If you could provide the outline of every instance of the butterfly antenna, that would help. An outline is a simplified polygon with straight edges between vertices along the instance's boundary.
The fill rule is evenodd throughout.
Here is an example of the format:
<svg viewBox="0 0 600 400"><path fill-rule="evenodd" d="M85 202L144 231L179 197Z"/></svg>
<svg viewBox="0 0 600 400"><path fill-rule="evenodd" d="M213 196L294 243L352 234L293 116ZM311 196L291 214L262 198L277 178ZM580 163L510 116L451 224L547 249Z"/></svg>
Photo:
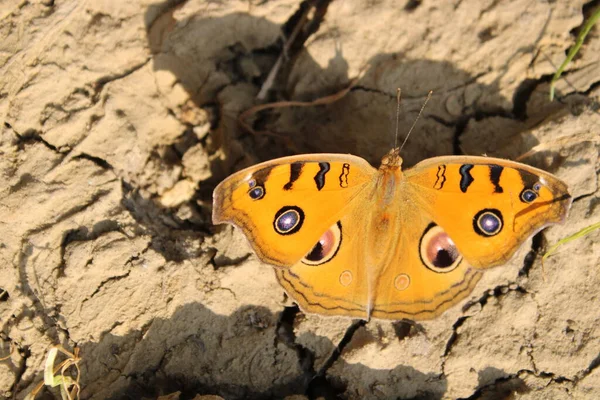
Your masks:
<svg viewBox="0 0 600 400"><path fill-rule="evenodd" d="M397 104L396 123L396 127L394 143L393 149L397 149L397 145L399 130L399 117L400 111L401 93L401 89L397 87Z"/></svg>
<svg viewBox="0 0 600 400"><path fill-rule="evenodd" d="M405 138L398 152L400 152L406 143L417 122L422 114L425 107L432 95L433 91L431 90L430 90L417 116Z"/></svg>

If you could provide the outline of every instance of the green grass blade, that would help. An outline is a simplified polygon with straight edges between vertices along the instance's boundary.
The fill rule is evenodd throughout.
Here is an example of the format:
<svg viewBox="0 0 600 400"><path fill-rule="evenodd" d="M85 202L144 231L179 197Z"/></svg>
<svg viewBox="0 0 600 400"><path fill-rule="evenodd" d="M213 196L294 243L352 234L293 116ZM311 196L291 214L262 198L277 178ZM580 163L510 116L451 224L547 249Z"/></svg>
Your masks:
<svg viewBox="0 0 600 400"><path fill-rule="evenodd" d="M556 249L562 245L579 238L588 234L594 230L600 228L600 222L599 222L582 229L574 234L562 239L548 249L548 251L543 255L542 260L542 265L545 259L552 255L556 250Z"/></svg>
<svg viewBox="0 0 600 400"><path fill-rule="evenodd" d="M570 63L581 47L587 35L593 26L597 21L600 17L600 6L586 22L583 28L580 32L577 38L576 43L570 50L565 60L560 66L554 75L550 83L550 98L551 102L554 98L555 88L555 83L560 77L567 65Z"/></svg>

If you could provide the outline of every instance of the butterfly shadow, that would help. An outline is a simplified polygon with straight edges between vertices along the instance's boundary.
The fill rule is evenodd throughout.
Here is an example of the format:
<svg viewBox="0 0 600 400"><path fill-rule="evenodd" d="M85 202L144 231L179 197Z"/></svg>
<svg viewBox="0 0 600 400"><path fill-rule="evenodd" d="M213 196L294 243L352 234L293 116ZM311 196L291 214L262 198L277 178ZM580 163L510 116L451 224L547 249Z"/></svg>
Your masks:
<svg viewBox="0 0 600 400"><path fill-rule="evenodd" d="M329 374L322 370L323 365L312 350L295 342L289 342L289 331L285 324L281 313L273 313L262 306L243 306L230 315L218 315L200 303L191 303L179 306L169 318L154 318L141 329L130 330L126 335L107 333L97 342L80 343L82 398L132 399L154 397L180 391L180 399L192 399L198 394L218 395L228 399L272 399L295 395L305 395L311 398L333 399L347 396L348 379L356 379L374 387L383 397L434 399L442 398L446 388L445 378L433 373L422 373L410 366L400 365L390 370L374 370L360 363L351 365L339 358L335 362L335 370L345 371L344 375ZM341 347L327 338L306 332L302 341L318 341L326 353L333 354ZM359 330L365 324L357 324ZM293 310L282 313L293 314Z"/></svg>
<svg viewBox="0 0 600 400"><path fill-rule="evenodd" d="M399 365L391 369L373 369L361 363L349 363L339 356L341 352L352 351L373 340L365 330L365 321L352 323L341 343L334 343L328 338L307 331L298 341L294 336L292 325L286 326L297 313L297 309L287 308L281 313L273 313L263 306L242 306L229 315L220 315L199 303L188 303L177 308L169 318L155 318L139 329L134 329L123 335L107 333L97 342L80 343L82 398L130 399L149 398L180 392L180 399L191 399L198 395L217 395L227 399L277 399L295 395L326 399L367 397L409 399L442 399L448 385L445 376L434 373L423 373L408 365L402 365L402 355L398 355ZM501 393L524 393L526 388L521 379L491 367L480 371L478 394L490 399ZM321 348L315 352L299 343L318 342ZM363 338L351 344L349 340L353 335ZM357 382L365 386L362 390Z"/></svg>

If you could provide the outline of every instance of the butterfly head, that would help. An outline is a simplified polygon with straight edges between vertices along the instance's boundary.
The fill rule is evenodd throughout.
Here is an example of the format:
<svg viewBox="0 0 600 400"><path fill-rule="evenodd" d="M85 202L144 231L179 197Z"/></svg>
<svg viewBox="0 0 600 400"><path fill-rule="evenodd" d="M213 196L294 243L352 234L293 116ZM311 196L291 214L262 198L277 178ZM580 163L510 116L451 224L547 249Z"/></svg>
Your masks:
<svg viewBox="0 0 600 400"><path fill-rule="evenodd" d="M400 148L394 148L382 158L381 163L380 169L400 169L403 161L400 155Z"/></svg>

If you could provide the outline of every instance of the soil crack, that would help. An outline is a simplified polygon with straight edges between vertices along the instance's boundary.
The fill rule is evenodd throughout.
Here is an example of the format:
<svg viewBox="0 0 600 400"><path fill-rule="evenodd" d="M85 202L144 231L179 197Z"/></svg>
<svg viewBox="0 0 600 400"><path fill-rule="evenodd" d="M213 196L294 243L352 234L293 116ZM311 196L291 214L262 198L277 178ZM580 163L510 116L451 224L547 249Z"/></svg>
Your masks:
<svg viewBox="0 0 600 400"><path fill-rule="evenodd" d="M122 79L136 72L145 66L152 61L152 57L148 56L144 61L133 66L129 68L122 72L116 73L99 78L94 82L93 87L96 94L94 102L97 102L97 95L107 83Z"/></svg>
<svg viewBox="0 0 600 400"><path fill-rule="evenodd" d="M92 298L98 293L101 291L103 287L111 282L115 282L126 278L130 275L131 271L130 270L125 273L121 275L116 275L109 278L101 282L93 293L85 300L84 301L88 300ZM110 329L114 329L114 327Z"/></svg>
<svg viewBox="0 0 600 400"><path fill-rule="evenodd" d="M70 149L59 148L52 144L47 141L42 137L41 132L31 128L22 133L17 132L10 123L6 122L5 121L4 126L9 129L14 133L17 138L17 148L21 151L25 149L25 145L29 143L41 143L47 148L58 154L64 155L68 153Z"/></svg>

